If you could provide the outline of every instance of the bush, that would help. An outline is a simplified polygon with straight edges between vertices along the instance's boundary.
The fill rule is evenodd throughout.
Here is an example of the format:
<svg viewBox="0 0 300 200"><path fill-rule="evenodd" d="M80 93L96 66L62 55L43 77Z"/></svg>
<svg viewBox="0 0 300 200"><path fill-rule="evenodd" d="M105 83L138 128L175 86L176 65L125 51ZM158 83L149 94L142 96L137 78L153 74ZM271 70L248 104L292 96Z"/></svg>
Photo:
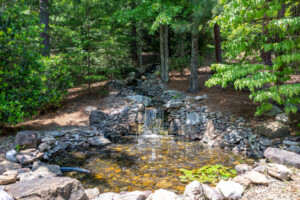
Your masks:
<svg viewBox="0 0 300 200"><path fill-rule="evenodd" d="M11 125L16 124L25 118L35 114L40 110L52 104L57 104L61 99L62 95L71 84L71 80L65 66L57 57L45 58L40 53L42 48L40 35L43 29L39 25L39 18L38 13L33 12L25 5L20 1L13 2L7 1L2 5L0 12L0 65L0 124L7 124Z"/></svg>

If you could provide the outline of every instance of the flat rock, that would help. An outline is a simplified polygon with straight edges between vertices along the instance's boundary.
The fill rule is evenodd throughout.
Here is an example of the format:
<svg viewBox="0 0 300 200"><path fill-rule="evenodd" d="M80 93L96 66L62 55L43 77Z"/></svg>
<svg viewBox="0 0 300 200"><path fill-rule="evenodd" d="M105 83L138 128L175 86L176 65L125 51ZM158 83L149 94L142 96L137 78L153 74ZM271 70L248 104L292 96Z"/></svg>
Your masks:
<svg viewBox="0 0 300 200"><path fill-rule="evenodd" d="M146 199L149 200L178 200L178 196L173 192L162 189L160 189L153 192L155 193L151 195Z"/></svg>
<svg viewBox="0 0 300 200"><path fill-rule="evenodd" d="M1 189L0 190L0 200L14 200L8 193Z"/></svg>
<svg viewBox="0 0 300 200"><path fill-rule="evenodd" d="M197 96L196 95L195 100L198 101L205 99L208 99L208 96L206 94L201 96Z"/></svg>
<svg viewBox="0 0 300 200"><path fill-rule="evenodd" d="M85 192L89 199L96 199L99 195L99 189L98 188L95 188L91 189L86 189Z"/></svg>
<svg viewBox="0 0 300 200"><path fill-rule="evenodd" d="M11 170L15 170L20 169L23 167L19 164L8 161L4 160L6 161L2 161L0 164L0 175L1 175L5 172Z"/></svg>
<svg viewBox="0 0 300 200"><path fill-rule="evenodd" d="M288 126L282 123L277 121L272 121L274 122L266 122L259 124L256 128L256 130L259 135L263 135L270 139L278 138L288 136L290 131Z"/></svg>
<svg viewBox="0 0 300 200"><path fill-rule="evenodd" d="M8 174L10 175L0 175L0 185L7 185L13 183L15 183L17 179L17 175L13 174Z"/></svg>
<svg viewBox="0 0 300 200"><path fill-rule="evenodd" d="M269 163L268 165L267 163L267 169L268 169L267 171L269 175L280 179L283 180L289 180L292 174L292 171L285 166L280 164L273 163Z"/></svg>
<svg viewBox="0 0 300 200"><path fill-rule="evenodd" d="M256 171L249 171L245 173L244 177L250 180L252 184L253 182L253 184L268 185L269 183L269 182L266 177L266 176Z"/></svg>
<svg viewBox="0 0 300 200"><path fill-rule="evenodd" d="M62 173L60 169L60 166L56 165L50 165L40 162L34 162L31 171L35 174L39 174L43 177L47 177L58 176L62 175Z"/></svg>
<svg viewBox="0 0 300 200"><path fill-rule="evenodd" d="M295 167L300 168L300 155L296 153L284 150L276 149L278 148L272 148L270 147L265 150L263 155L271 162L280 164L289 165Z"/></svg>
<svg viewBox="0 0 300 200"><path fill-rule="evenodd" d="M251 181L243 175L239 175L235 177L234 176L233 181L243 186L244 189L247 189L251 183Z"/></svg>
<svg viewBox="0 0 300 200"><path fill-rule="evenodd" d="M14 184L8 185L5 189L7 193L16 199L29 200L43 200L47 199L52 200L58 199L79 200L89 200L81 184L78 180L67 177L50 177L48 178L44 178L20 182Z"/></svg>
<svg viewBox="0 0 300 200"><path fill-rule="evenodd" d="M201 183L197 181L194 181L192 182L186 186L184 194L184 200L205 200L205 198L203 190L202 185Z"/></svg>
<svg viewBox="0 0 300 200"><path fill-rule="evenodd" d="M252 169L253 168L246 164L240 164L235 166L235 170L236 170L238 174L243 174L248 171L251 171Z"/></svg>
<svg viewBox="0 0 300 200"><path fill-rule="evenodd" d="M241 198L244 192L243 186L239 184L232 181L227 181L221 180L217 185L216 187L226 199L237 200Z"/></svg>
<svg viewBox="0 0 300 200"><path fill-rule="evenodd" d="M24 154L18 154L16 157L19 163L23 165L26 165L32 163L36 160L38 159L34 156L32 156Z"/></svg>
<svg viewBox="0 0 300 200"><path fill-rule="evenodd" d="M109 140L103 137L99 136L96 136L88 139L88 143L93 146L103 146L111 143Z"/></svg>
<svg viewBox="0 0 300 200"><path fill-rule="evenodd" d="M27 181L35 179L43 178L44 177L40 174L34 173L30 171L28 172L20 173L17 178L20 182Z"/></svg>
<svg viewBox="0 0 300 200"><path fill-rule="evenodd" d="M202 189L203 187L204 197L205 195L206 199L211 200L223 200L223 197L217 189L216 191L216 189L204 184L202 184Z"/></svg>
<svg viewBox="0 0 300 200"><path fill-rule="evenodd" d="M39 136L37 132L33 131L23 130L25 131L18 132L16 136L15 135L14 145L19 145L20 147L31 148L36 148L39 142Z"/></svg>

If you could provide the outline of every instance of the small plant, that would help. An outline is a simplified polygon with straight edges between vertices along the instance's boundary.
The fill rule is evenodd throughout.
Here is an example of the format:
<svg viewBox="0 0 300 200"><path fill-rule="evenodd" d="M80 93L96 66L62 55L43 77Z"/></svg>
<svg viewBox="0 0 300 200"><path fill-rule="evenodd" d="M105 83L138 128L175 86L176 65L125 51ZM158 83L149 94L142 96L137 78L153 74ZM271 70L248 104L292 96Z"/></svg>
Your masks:
<svg viewBox="0 0 300 200"><path fill-rule="evenodd" d="M15 145L15 147L14 147L16 151L19 151L25 149L25 145L21 146L22 145Z"/></svg>
<svg viewBox="0 0 300 200"><path fill-rule="evenodd" d="M154 75L159 76L161 75L161 72L160 71L156 71L155 70Z"/></svg>
<svg viewBox="0 0 300 200"><path fill-rule="evenodd" d="M192 170L181 169L179 170L185 174L181 176L179 176L181 182L185 182L192 181L196 180L202 183L208 183L214 185L215 185L221 180L227 180L231 177L235 177L237 173L234 169L220 165L216 164L218 165L208 165L198 169Z"/></svg>
<svg viewBox="0 0 300 200"><path fill-rule="evenodd" d="M183 95L181 94L176 94L173 98L172 96L172 100L174 100L181 97Z"/></svg>

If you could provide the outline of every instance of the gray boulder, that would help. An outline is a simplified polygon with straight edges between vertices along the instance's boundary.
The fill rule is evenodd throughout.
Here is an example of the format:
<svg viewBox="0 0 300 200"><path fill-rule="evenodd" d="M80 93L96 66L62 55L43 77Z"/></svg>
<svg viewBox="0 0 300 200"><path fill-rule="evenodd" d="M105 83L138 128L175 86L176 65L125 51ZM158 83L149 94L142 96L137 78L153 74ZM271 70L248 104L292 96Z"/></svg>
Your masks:
<svg viewBox="0 0 300 200"><path fill-rule="evenodd" d="M8 193L1 189L0 190L0 200L14 200Z"/></svg>
<svg viewBox="0 0 300 200"><path fill-rule="evenodd" d="M235 144L241 141L245 136L245 134L240 131L236 130L234 130L228 133L225 133L222 137L224 141L230 144Z"/></svg>
<svg viewBox="0 0 300 200"><path fill-rule="evenodd" d="M194 181L192 182L186 186L184 194L184 200L205 200L205 198L203 190L202 185L201 183L197 181Z"/></svg>
<svg viewBox="0 0 300 200"><path fill-rule="evenodd" d="M278 106L274 105L272 105L272 108L263 114L266 116L271 117L277 116L276 115L283 112Z"/></svg>
<svg viewBox="0 0 300 200"><path fill-rule="evenodd" d="M290 124L291 123L287 114L285 113L280 113L282 114L277 114L276 117L276 121L286 124Z"/></svg>
<svg viewBox="0 0 300 200"><path fill-rule="evenodd" d="M253 168L246 164L240 164L235 166L235 170L236 170L238 174L243 174L248 171L251 171L252 169Z"/></svg>
<svg viewBox="0 0 300 200"><path fill-rule="evenodd" d="M39 142L39 134L37 132L33 131L23 130L25 131L18 132L16 136L15 135L14 145L19 145L20 147L31 148L36 148Z"/></svg>
<svg viewBox="0 0 300 200"><path fill-rule="evenodd" d="M282 123L277 121L272 121L274 122L265 122L258 125L256 129L257 133L257 134L266 136L267 137L270 139L281 137L284 137L289 135L290 131L288 126Z"/></svg>
<svg viewBox="0 0 300 200"><path fill-rule="evenodd" d="M103 137L99 136L96 136L88 139L88 143L93 146L103 146L111 143L109 140Z"/></svg>
<svg viewBox="0 0 300 200"><path fill-rule="evenodd" d="M244 192L243 186L242 186L239 184L232 181L225 181L221 180L217 185L216 187L221 193L224 197L225 199L236 200L240 199L242 196Z"/></svg>
<svg viewBox="0 0 300 200"><path fill-rule="evenodd" d="M89 116L89 124L92 125L105 123L106 124L108 119L108 115L107 114L97 110L93 111L92 111Z"/></svg>
<svg viewBox="0 0 300 200"><path fill-rule="evenodd" d="M35 174L39 174L43 177L47 177L58 176L62 175L62 173L59 166L57 165L50 165L40 162L34 162L31 171Z"/></svg>
<svg viewBox="0 0 300 200"><path fill-rule="evenodd" d="M190 112L192 113L188 113L186 116L186 125L195 125L199 123L200 123L200 116L195 112Z"/></svg>
<svg viewBox="0 0 300 200"><path fill-rule="evenodd" d="M89 200L81 184L78 180L67 177L50 177L46 178L36 179L27 181L19 182L9 185L5 188L6 192L14 198L16 199L29 200L33 199L38 200L46 200L44 199L53 200L59 199L78 200Z"/></svg>
<svg viewBox="0 0 300 200"><path fill-rule="evenodd" d="M7 152L6 151L6 156L5 157L8 161L16 163L18 163L18 160L16 159L17 151L15 150L11 150Z"/></svg>
<svg viewBox="0 0 300 200"><path fill-rule="evenodd" d="M216 137L215 132L215 130L214 125L212 120L210 120L207 124L205 132L203 136L203 142L208 143L208 142Z"/></svg>
<svg viewBox="0 0 300 200"><path fill-rule="evenodd" d="M4 160L6 161L2 161L0 164L0 175L1 175L7 171L12 170L17 170L22 168L23 167L19 164L8 161Z"/></svg>
<svg viewBox="0 0 300 200"><path fill-rule="evenodd" d="M276 149L278 148L272 148L270 147L265 150L263 155L271 162L281 164L293 166L299 168L300 168L300 155L296 153L284 150Z"/></svg>

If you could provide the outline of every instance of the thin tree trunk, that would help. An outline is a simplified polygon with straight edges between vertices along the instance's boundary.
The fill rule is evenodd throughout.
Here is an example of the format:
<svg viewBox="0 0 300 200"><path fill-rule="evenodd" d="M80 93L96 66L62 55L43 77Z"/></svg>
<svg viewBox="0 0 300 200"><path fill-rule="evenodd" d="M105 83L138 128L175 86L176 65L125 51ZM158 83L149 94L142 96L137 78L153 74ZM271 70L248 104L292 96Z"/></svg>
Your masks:
<svg viewBox="0 0 300 200"><path fill-rule="evenodd" d="M278 12L277 18L279 19L284 18L284 17L286 10L286 4L282 4L281 8ZM276 42L279 43L283 40L279 37L279 34L276 34ZM284 83L283 81L279 80L278 80L276 84L279 85L283 85ZM277 57L283 54L283 52L281 51L279 52L278 52L275 54L276 56ZM281 66L278 70L278 71L283 72L284 70L284 66ZM279 74L279 79L283 78L284 76L282 72L280 76Z"/></svg>
<svg viewBox="0 0 300 200"><path fill-rule="evenodd" d="M42 55L45 56L49 56L50 54L50 43L49 26L49 4L48 0L41 0L39 1L40 15L40 24L44 24L45 25L43 33L41 34L42 40L43 38L42 44L44 47L42 51Z"/></svg>
<svg viewBox="0 0 300 200"><path fill-rule="evenodd" d="M164 46L164 29L163 25L160 25L160 50L161 64L160 69L161 67L161 79L163 79L163 74L165 73L164 69L165 71L165 66L164 68L165 62Z"/></svg>
<svg viewBox="0 0 300 200"><path fill-rule="evenodd" d="M184 59L185 53L185 37L184 33L181 34L180 47L180 55L181 59ZM183 73L184 69L184 65L180 66L180 76L181 76L185 75Z"/></svg>
<svg viewBox="0 0 300 200"><path fill-rule="evenodd" d="M137 37L137 32L136 23L132 23L131 28L131 38L132 36L131 45L131 52L132 60L135 62L137 62L138 58L138 52Z"/></svg>
<svg viewBox="0 0 300 200"><path fill-rule="evenodd" d="M215 22L214 29L214 33L215 45L215 49L216 63L222 63L221 45L220 29L220 26L216 23Z"/></svg>
<svg viewBox="0 0 300 200"><path fill-rule="evenodd" d="M142 26L142 22L140 23L139 38L139 67L142 68L143 62L143 55L142 57L143 49L143 40L142 42L143 35L142 30L143 32Z"/></svg>
<svg viewBox="0 0 300 200"><path fill-rule="evenodd" d="M271 53L270 51L266 52L262 49L261 51L261 55L260 55L263 61L264 66L265 65L272 66L273 62L272 64ZM268 20L266 14L264 14L262 27L262 34L264 35L268 35L269 33L268 29L267 28ZM269 42L268 40L267 42Z"/></svg>
<svg viewBox="0 0 300 200"><path fill-rule="evenodd" d="M169 60L169 45L168 38L169 40L168 34L169 36L168 31L168 25L164 25L164 64L165 62L164 66L165 70L164 68L164 74L162 74L163 79L161 80L164 82L168 82L169 80L169 62L168 64Z"/></svg>
<svg viewBox="0 0 300 200"><path fill-rule="evenodd" d="M191 93L195 93L199 91L198 80L198 27L196 23L194 22L192 33L192 41L191 58L191 70L189 86L189 92Z"/></svg>

